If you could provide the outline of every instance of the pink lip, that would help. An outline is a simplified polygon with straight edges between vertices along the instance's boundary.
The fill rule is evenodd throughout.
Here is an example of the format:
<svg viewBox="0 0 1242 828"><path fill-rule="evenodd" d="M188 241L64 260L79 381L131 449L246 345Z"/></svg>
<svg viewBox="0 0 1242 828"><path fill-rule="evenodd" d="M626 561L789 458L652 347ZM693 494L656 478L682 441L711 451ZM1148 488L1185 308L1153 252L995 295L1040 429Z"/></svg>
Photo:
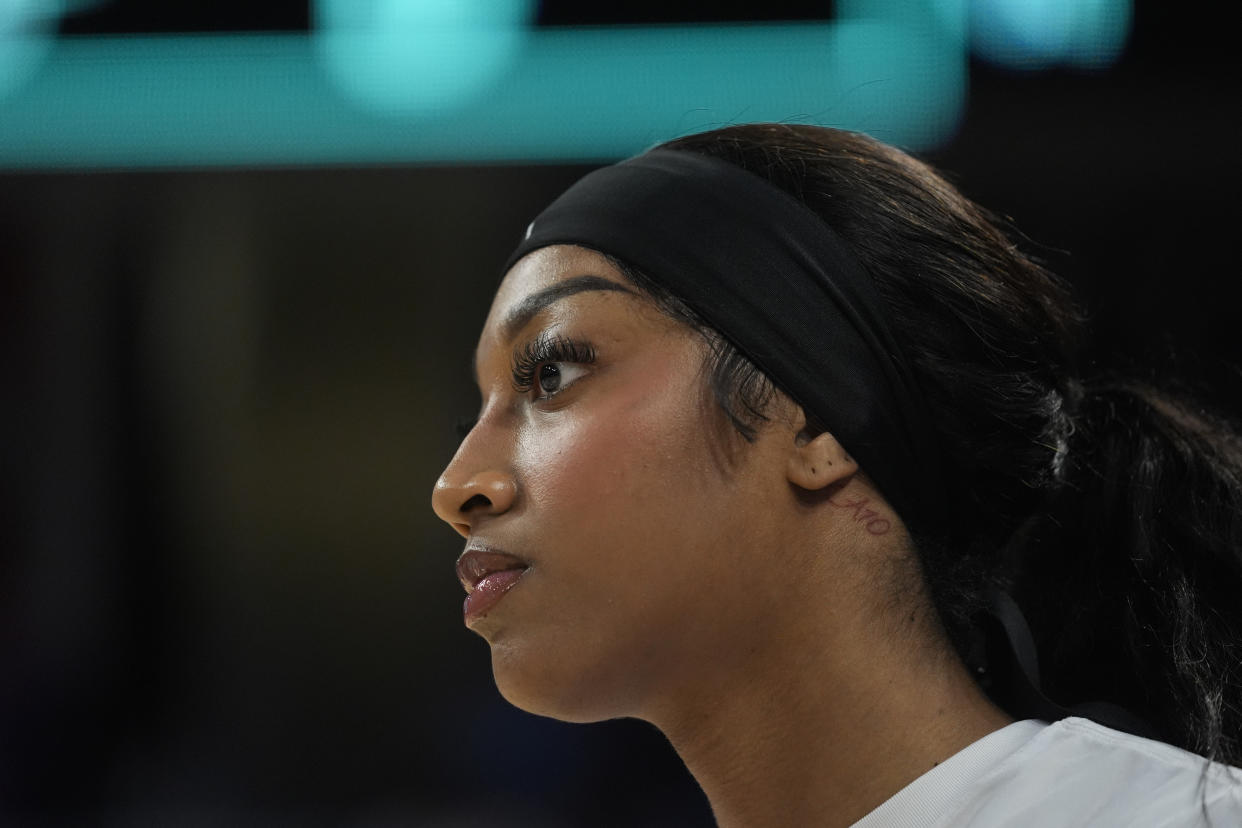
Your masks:
<svg viewBox="0 0 1242 828"><path fill-rule="evenodd" d="M491 549L469 548L458 559L456 569L459 580L468 594L463 606L464 619L467 625L486 614L518 581L530 566L526 562L510 554Z"/></svg>

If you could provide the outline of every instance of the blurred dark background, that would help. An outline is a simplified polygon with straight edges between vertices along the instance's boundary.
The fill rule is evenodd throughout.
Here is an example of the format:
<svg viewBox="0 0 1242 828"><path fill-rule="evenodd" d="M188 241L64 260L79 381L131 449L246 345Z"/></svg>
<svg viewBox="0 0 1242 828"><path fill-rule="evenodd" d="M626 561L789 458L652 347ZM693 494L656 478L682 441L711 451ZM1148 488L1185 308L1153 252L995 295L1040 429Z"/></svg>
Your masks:
<svg viewBox="0 0 1242 828"><path fill-rule="evenodd" d="M511 710L493 688L486 645L463 629L453 563L460 543L428 510L430 486L456 446L455 422L475 409L467 361L505 256L532 214L590 167L516 164L459 166L407 164L321 167L79 170L0 169L0 379L4 387L0 537L0 824L459 826L709 826L707 805L659 734L637 722L572 727ZM1122 55L1110 67L1017 69L971 58L967 107L954 136L924 153L976 200L1011 218L1037 254L1072 281L1091 314L1097 363L1187 385L1234 416L1242 410L1238 329L1239 111L1237 45L1217 3L1138 1ZM88 5L60 21L60 36L305 29L311 19L306 2L172 4L135 0ZM548 0L540 5L538 26L826 18L833 6L821 2L583 4Z"/></svg>

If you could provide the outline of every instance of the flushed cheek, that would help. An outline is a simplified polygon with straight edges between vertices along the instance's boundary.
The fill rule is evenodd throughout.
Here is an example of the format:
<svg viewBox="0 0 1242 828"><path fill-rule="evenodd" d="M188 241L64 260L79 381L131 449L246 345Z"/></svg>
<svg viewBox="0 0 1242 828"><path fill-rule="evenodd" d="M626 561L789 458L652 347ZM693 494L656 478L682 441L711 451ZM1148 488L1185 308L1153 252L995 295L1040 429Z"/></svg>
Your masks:
<svg viewBox="0 0 1242 828"><path fill-rule="evenodd" d="M667 399L659 393L609 394L608 403L548 414L541 428L519 438L519 476L528 498L522 519L531 532L525 538L538 562L525 593L515 593L502 635L493 640L493 662L502 692L521 707L576 720L634 714L664 680L677 680L696 667L695 654L718 652L712 644L722 637L721 607L731 607L726 617L735 618L748 583L740 568L725 564L724 543L737 543L745 523L712 456L692 393L671 385Z"/></svg>
<svg viewBox="0 0 1242 828"><path fill-rule="evenodd" d="M702 519L712 497L712 482L695 469L695 435L691 429L671 427L667 413L650 404L644 410L610 411L608 416L581 420L561 432L558 440L526 455L536 461L524 476L544 584L540 597L563 618L572 618L586 627L614 627L638 624L638 617L664 616L679 606L676 596L692 589L702 574L697 562L719 520ZM601 612L603 606L611 606L618 617Z"/></svg>
<svg viewBox="0 0 1242 828"><path fill-rule="evenodd" d="M681 437L655 428L659 423L641 416L622 421L580 422L564 429L556 446L532 447L528 456L537 465L524 477L533 532L528 538L538 557L532 588L515 607L505 651L496 653L497 678L524 688L546 704L550 696L571 690L604 706L581 711L565 700L555 703L555 714L575 718L580 712L588 718L632 713L622 705L613 710L606 700L625 695L638 677L671 660L664 650L675 649L671 641L687 595L692 595L701 573L695 571L693 547L712 524L686 519L687 495L680 485L669 488L668 467L686 447Z"/></svg>
<svg viewBox="0 0 1242 828"><path fill-rule="evenodd" d="M646 502L663 498L667 489L684 485L686 475L703 472L708 455L696 422L692 424L693 412L678 410L650 396L634 401L614 400L612 405L596 407L584 413L559 412L550 416L562 419L528 431L519 440L519 474L537 515L556 513L564 518L575 513L595 521L637 510Z"/></svg>

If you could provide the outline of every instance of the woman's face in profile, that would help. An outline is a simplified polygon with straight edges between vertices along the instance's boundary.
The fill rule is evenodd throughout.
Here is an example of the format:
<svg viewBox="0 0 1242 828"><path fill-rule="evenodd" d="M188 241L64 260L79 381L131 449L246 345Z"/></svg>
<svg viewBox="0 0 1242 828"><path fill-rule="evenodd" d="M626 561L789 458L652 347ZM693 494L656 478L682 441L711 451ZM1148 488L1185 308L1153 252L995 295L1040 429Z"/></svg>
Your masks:
<svg viewBox="0 0 1242 828"><path fill-rule="evenodd" d="M777 631L782 590L799 575L797 551L781 556L788 448L796 439L797 425L779 409L752 445L741 444L726 428L704 379L705 341L694 331L662 313L601 255L574 245L536 249L513 266L498 290L479 340L475 364L482 401L479 418L436 485L432 506L468 540L459 572L470 590L492 569L526 566L480 583L466 605L466 624L490 643L496 684L511 702L533 712L579 721L629 715L651 718L662 699L693 686L711 687L713 674L730 675L730 659L748 657Z"/></svg>

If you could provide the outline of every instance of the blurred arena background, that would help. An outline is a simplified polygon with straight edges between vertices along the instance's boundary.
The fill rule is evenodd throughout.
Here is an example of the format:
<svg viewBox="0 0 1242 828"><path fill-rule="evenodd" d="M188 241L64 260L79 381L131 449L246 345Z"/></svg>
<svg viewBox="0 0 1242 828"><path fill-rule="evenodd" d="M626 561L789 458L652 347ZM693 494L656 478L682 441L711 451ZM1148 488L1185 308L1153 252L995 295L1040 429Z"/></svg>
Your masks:
<svg viewBox="0 0 1242 828"><path fill-rule="evenodd" d="M586 170L683 133L754 119L810 122L863 130L934 160L971 196L1015 221L1039 255L1073 282L1091 311L1098 361L1201 386L1206 397L1236 414L1242 406L1238 366L1240 127L1237 42L1223 4L1150 0L891 0L575 3L564 0L293 0L163 3L151 0L0 0L0 379L4 387L0 532L0 825L710 826L707 805L659 734L634 721L574 727L515 712L494 691L486 645L463 628L452 563L461 545L428 509L430 486L456 445L455 423L476 408L467 363L503 259L533 213Z"/></svg>

